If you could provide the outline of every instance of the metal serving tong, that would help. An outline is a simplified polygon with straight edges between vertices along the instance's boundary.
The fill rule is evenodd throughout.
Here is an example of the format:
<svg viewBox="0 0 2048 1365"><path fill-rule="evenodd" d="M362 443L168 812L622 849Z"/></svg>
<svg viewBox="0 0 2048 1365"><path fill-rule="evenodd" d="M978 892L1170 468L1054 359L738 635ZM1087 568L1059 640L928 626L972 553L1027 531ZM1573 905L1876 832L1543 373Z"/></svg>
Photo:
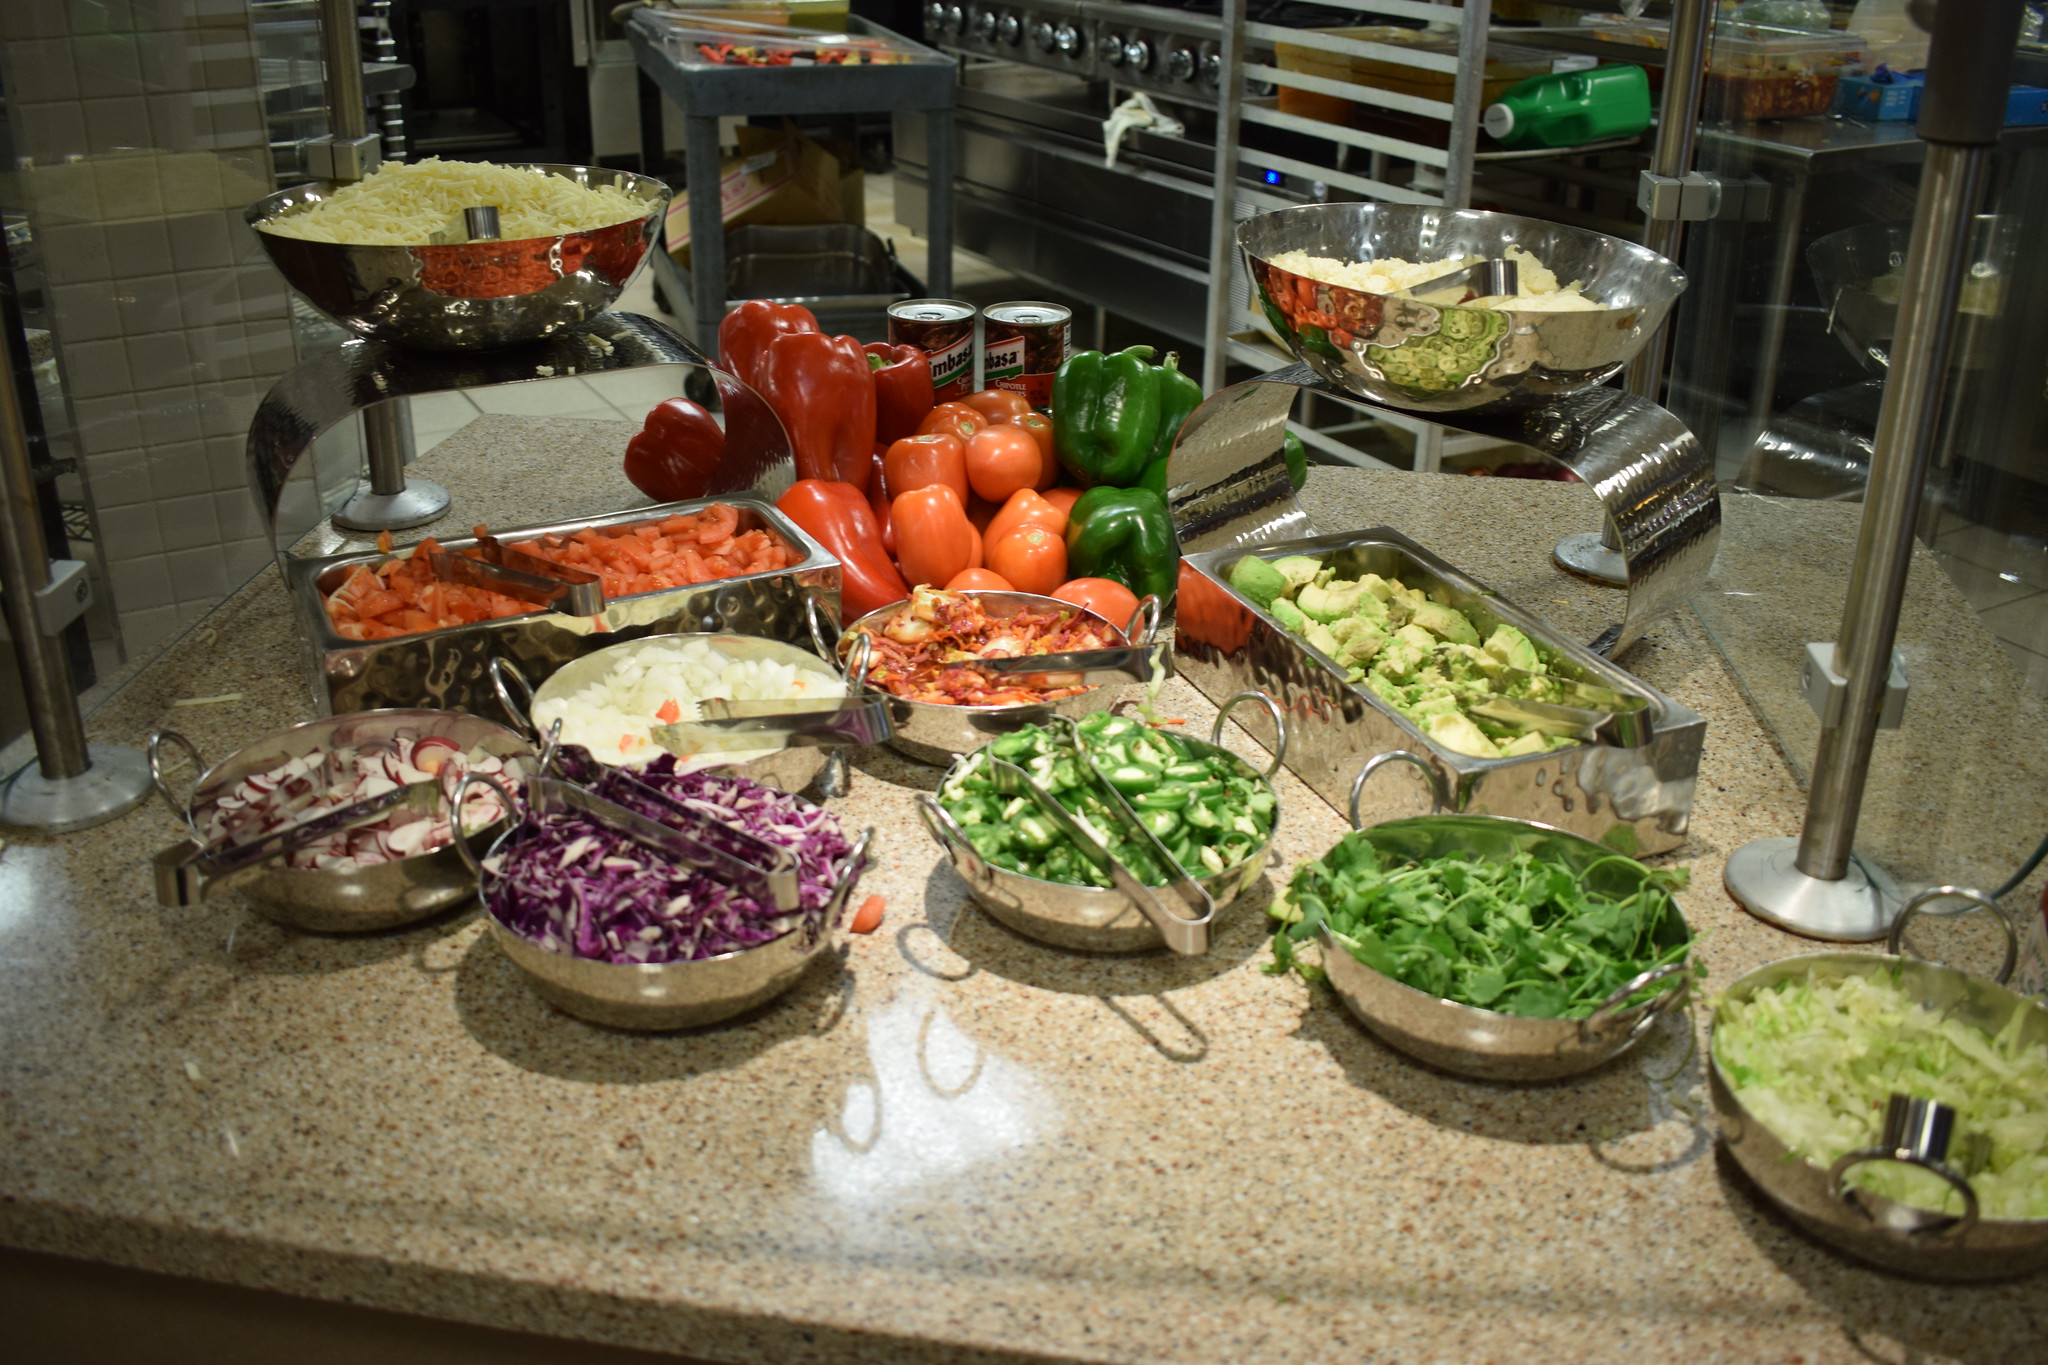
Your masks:
<svg viewBox="0 0 2048 1365"><path fill-rule="evenodd" d="M986 757L996 789L1006 796L1026 796L1158 929L1168 948L1179 955L1204 955L1209 945L1209 930L1215 914L1214 900L1140 820L1119 791L1097 770L1072 720L1056 716L1050 721L1095 783L1121 833L1146 848L1169 880L1161 889L1147 885L1110 851L1109 847L1022 768L990 753ZM1168 892L1181 908L1170 907L1160 892Z"/></svg>
<svg viewBox="0 0 2048 1365"><path fill-rule="evenodd" d="M1463 292L1468 289L1483 298L1517 294L1519 286L1519 266L1514 260L1503 258L1469 258L1466 264L1448 273L1395 292L1395 297L1411 297L1423 302L1439 302L1424 296L1458 290L1460 298L1447 301L1454 303L1462 300Z"/></svg>
<svg viewBox="0 0 2048 1365"><path fill-rule="evenodd" d="M656 806L665 816L657 822L567 780L543 777L529 778L524 785L525 807L536 816L572 810L682 865L694 867L760 903L785 913L799 908L798 864L792 853L744 832L715 822L619 770L612 770L606 777L625 784L635 796Z"/></svg>
<svg viewBox="0 0 2048 1365"><path fill-rule="evenodd" d="M679 755L761 749L779 744L785 747L825 747L884 743L893 732L887 701L882 697L826 699L811 704L786 700L739 700L709 698L699 701L700 719L652 727L649 735L663 748Z"/></svg>
<svg viewBox="0 0 2048 1365"><path fill-rule="evenodd" d="M1509 668L1502 670L1497 681L1522 684L1524 690L1541 693L1540 697L1485 696L1467 708L1474 714L1537 731L1620 748L1639 748L1649 743L1653 733L1646 699L1591 683Z"/></svg>
<svg viewBox="0 0 2048 1365"><path fill-rule="evenodd" d="M600 576L583 569L564 565L506 546L493 537L481 535L476 542L479 557L444 549L429 553L429 565L436 576L448 581L492 591L569 615L594 617L605 610L605 598Z"/></svg>
<svg viewBox="0 0 2048 1365"><path fill-rule="evenodd" d="M410 784L312 817L250 840L203 843L190 839L161 850L152 860L158 903L173 908L191 907L221 890L232 890L311 842L369 823L400 806L430 807L441 800L438 781ZM300 808L320 798L317 793L304 798Z"/></svg>
<svg viewBox="0 0 2048 1365"><path fill-rule="evenodd" d="M1147 645L975 660L970 665L1000 676L1035 678L1043 676L1040 686L1065 686L1136 681L1148 682L1173 676L1171 641L1158 641Z"/></svg>

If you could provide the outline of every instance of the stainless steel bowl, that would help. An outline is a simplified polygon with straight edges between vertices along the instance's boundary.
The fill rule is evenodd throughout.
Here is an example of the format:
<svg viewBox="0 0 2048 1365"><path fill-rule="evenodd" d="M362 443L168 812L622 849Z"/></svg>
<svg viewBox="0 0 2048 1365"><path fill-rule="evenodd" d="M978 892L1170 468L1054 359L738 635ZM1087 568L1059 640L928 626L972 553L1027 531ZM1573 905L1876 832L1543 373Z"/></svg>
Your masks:
<svg viewBox="0 0 2048 1365"><path fill-rule="evenodd" d="M542 171L589 187L619 186L646 206L642 217L600 228L548 237L447 245L369 246L306 241L262 231L262 224L314 204L334 192L331 182L313 182L277 192L251 203L243 216L286 281L325 315L357 336L407 347L437 350L488 349L533 341L588 321L612 305L642 264L657 235L671 190L655 178L599 167L527 163L511 168Z"/></svg>
<svg viewBox="0 0 2048 1365"><path fill-rule="evenodd" d="M233 882L262 916L295 929L339 933L383 930L418 921L459 905L474 895L476 883L458 849L452 844L395 861L346 871L268 867ZM492 721L453 712L426 710L377 710L309 721L257 740L208 769L189 741L169 730L152 737L151 761L160 794L195 834L197 816L240 780L297 757L334 748L389 740L403 730L446 738L468 750L479 747L498 757L535 760L535 750L516 733ZM159 753L166 743L185 749L202 772L189 798L181 801L163 780ZM472 845L489 841L499 825L471 833ZM169 848L158 858L191 850L193 842Z"/></svg>
<svg viewBox="0 0 2048 1365"><path fill-rule="evenodd" d="M919 801L919 818L947 855L975 901L1000 922L1026 936L1062 948L1104 952L1134 952L1165 946L1160 929L1120 890L1047 881L987 862L976 852L959 827L934 799ZM1223 871L1194 878L1212 898L1218 915L1264 874L1280 822L1276 796L1274 825L1266 842L1244 861ZM1208 743L1185 736L1181 738L1205 755L1223 757L1267 786L1282 762L1279 756L1265 772L1255 772L1243 759L1219 746L1230 706L1219 712ZM1232 702L1259 697L1280 717L1279 707L1261 694L1246 693ZM946 775L948 782L968 756L960 756ZM1284 756L1284 730L1279 752Z"/></svg>
<svg viewBox="0 0 2048 1365"><path fill-rule="evenodd" d="M1664 321L1687 281L1669 260L1643 247L1593 231L1487 211L1363 203L1301 205L1258 215L1240 226L1238 234L1264 314L1295 355L1331 383L1373 402L1416 411L1441 412L1522 405L1600 385L1617 373ZM1564 283L1578 281L1602 309L1573 312L1512 311L1423 304L1417 300L1322 283L1270 265L1273 257L1296 249L1349 262L1391 259L1424 262L1471 254L1497 258L1511 244L1529 250Z"/></svg>
<svg viewBox="0 0 2048 1365"><path fill-rule="evenodd" d="M1838 1183L1830 1167L1796 1155L1740 1100L1710 1041L1710 1087L1722 1137L1730 1155L1764 1195L1810 1234L1853 1257L1906 1274L1942 1280L1987 1280L2011 1278L2048 1269L2048 1219L1961 1218L1897 1203ZM2026 1016L2019 1036L2028 1044L2048 1047L2048 1008L2000 985L1945 966L1898 955L1825 953L1798 956L1764 965L1737 979L1720 997L1721 1003L1745 1000L1761 990L1795 979L1837 980L1850 976L1890 975L1914 1000L1995 1035L2008 1026L2016 1013ZM1720 1028L1718 1004L1714 1032Z"/></svg>
<svg viewBox="0 0 2048 1365"><path fill-rule="evenodd" d="M1110 707L1126 689L1115 685L1093 685L1069 696L1050 701L1001 706L946 705L890 696L890 713L894 731L889 744L905 755L924 763L945 764L977 749L999 735L1058 716L1073 718ZM1002 618L1030 611L1086 611L1074 604L1046 596L1013 591L971 590L966 594L979 600L990 616ZM868 613L847 626L831 653L843 670L857 633L876 632L908 604L898 603ZM1141 599L1136 637L1111 623L1114 644L1149 644L1156 630L1158 617L1156 599Z"/></svg>
<svg viewBox="0 0 2048 1365"><path fill-rule="evenodd" d="M538 708L601 680L622 662L654 647L700 640L730 658L788 663L838 682L841 676L816 655L799 647L763 637L706 633L657 635L607 646L564 665L531 692L528 706L522 709L502 687L504 677L521 677L501 661L493 661L493 680L500 683L499 703L537 737L546 727L538 718ZM753 760L702 765L704 770L731 773L793 793L807 789L826 767L835 749L794 745ZM607 762L606 754L591 755L600 763Z"/></svg>
<svg viewBox="0 0 2048 1365"><path fill-rule="evenodd" d="M695 961L652 964L606 963L545 949L502 923L485 899L486 920L496 941L541 997L570 1015L605 1026L642 1031L662 1031L713 1025L770 1001L792 986L832 940L867 864L871 830L861 836L843 862L838 880L815 933L797 929L752 948ZM515 832L507 829L498 844Z"/></svg>
<svg viewBox="0 0 2048 1365"><path fill-rule="evenodd" d="M1679 962L1637 976L1584 1019L1530 1019L1445 1000L1404 984L1356 960L1325 928L1322 934L1323 963L1332 987L1365 1027L1389 1045L1445 1071L1492 1081L1544 1081L1575 1075L1601 1065L1633 1045L1661 1016L1688 997L1690 974ZM1524 850L1582 872L1597 861L1605 862L1598 886L1621 895L1640 885L1648 870L1614 862L1616 850L1549 826L1499 816L1433 815L1381 823L1362 832L1381 852L1416 859L1456 854L1501 862ZM1652 938L1660 948L1691 940L1691 933L1675 906ZM1648 1001L1627 1007L1628 998L1650 985L1673 982Z"/></svg>

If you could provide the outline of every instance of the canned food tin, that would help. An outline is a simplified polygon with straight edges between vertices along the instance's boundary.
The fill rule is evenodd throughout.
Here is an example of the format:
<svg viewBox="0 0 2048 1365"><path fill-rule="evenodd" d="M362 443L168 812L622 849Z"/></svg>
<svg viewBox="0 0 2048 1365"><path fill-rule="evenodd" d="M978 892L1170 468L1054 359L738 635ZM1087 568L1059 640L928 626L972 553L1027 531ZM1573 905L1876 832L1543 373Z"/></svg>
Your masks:
<svg viewBox="0 0 2048 1365"><path fill-rule="evenodd" d="M935 396L941 402L957 399L973 391L977 310L965 301L945 299L911 299L892 304L887 310L889 343L914 345L925 351L930 360Z"/></svg>
<svg viewBox="0 0 2048 1365"><path fill-rule="evenodd" d="M1068 354L1071 311L1059 305L1034 301L1019 301L991 305L982 312L983 364L983 387L1003 389L1024 394L1033 407L1044 408L1050 405L1054 376Z"/></svg>

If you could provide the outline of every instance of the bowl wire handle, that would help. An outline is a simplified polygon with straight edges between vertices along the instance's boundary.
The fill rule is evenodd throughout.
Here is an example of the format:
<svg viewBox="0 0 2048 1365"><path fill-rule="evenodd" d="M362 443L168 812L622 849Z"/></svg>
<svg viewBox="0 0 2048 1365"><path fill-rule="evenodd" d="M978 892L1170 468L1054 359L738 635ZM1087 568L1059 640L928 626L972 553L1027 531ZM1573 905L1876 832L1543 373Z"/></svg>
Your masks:
<svg viewBox="0 0 2048 1365"><path fill-rule="evenodd" d="M204 843L196 824L190 798L181 800L171 789L166 776L162 750L167 744L181 749L192 762L194 769L194 795L200 780L207 771L207 766L195 745L179 732L168 729L159 729L151 734L147 747L147 760L153 786L178 818L184 822L195 840Z"/></svg>
<svg viewBox="0 0 2048 1365"><path fill-rule="evenodd" d="M987 866L952 816L938 802L930 793L922 793L917 797L916 806L920 820L929 834L950 855L956 869L972 885L986 880Z"/></svg>
<svg viewBox="0 0 2048 1365"><path fill-rule="evenodd" d="M1240 692L1229 698L1220 706L1209 736L1211 745L1222 747L1222 734L1231 711L1240 704L1249 701L1256 701L1268 711L1276 726L1276 737L1270 764L1259 776L1270 781L1284 764L1290 738L1290 734L1285 710L1270 693L1257 688Z"/></svg>
<svg viewBox="0 0 2048 1365"><path fill-rule="evenodd" d="M820 658L829 662L835 659L835 649L842 630L826 615L822 598L814 595L806 598L805 612L807 629L813 647Z"/></svg>
<svg viewBox="0 0 2048 1365"><path fill-rule="evenodd" d="M1894 956L1903 956L1905 929L1909 920L1933 902L1949 899L1962 899L1988 912L2003 932L2005 943L2003 962L1992 980L2002 986L2009 982L2017 965L2019 946L2015 927L1986 892L1972 888L1951 884L1929 888L1908 901L1893 922L1887 937L1887 951Z"/></svg>
<svg viewBox="0 0 2048 1365"><path fill-rule="evenodd" d="M514 728L531 738L538 739L540 735L531 715L535 694L533 686L516 664L501 657L494 657L489 661L488 670L494 693L502 709ZM511 684L515 684L525 700L523 705L513 700Z"/></svg>
<svg viewBox="0 0 2048 1365"><path fill-rule="evenodd" d="M1163 612L1163 607L1157 595L1148 593L1141 598L1124 628L1125 641L1130 645L1141 646L1150 644L1158 629Z"/></svg>
<svg viewBox="0 0 2048 1365"><path fill-rule="evenodd" d="M1956 1111L1935 1101L1894 1092L1888 1099L1879 1144L1842 1154L1828 1170L1829 1195L1874 1223L1874 1216L1845 1182L1846 1173L1855 1166L1869 1161L1891 1161L1917 1166L1938 1176L1961 1196L1964 1212L1942 1224L1927 1224L1908 1233L1946 1241L1960 1238L1979 1220L1979 1200L1969 1180L1946 1162Z"/></svg>
<svg viewBox="0 0 2048 1365"><path fill-rule="evenodd" d="M1591 1043L1599 1037L1632 997L1651 985L1676 980L1676 987L1668 986L1647 1003L1643 1014L1628 1030L1626 1041L1632 1042L1653 1026L1657 1019L1674 1008L1689 996L1691 969L1687 962L1665 963L1639 974L1615 990L1590 1015L1579 1021L1578 1033L1582 1042Z"/></svg>
<svg viewBox="0 0 2048 1365"><path fill-rule="evenodd" d="M1370 778L1383 766L1398 761L1409 763L1421 770L1429 784L1432 802L1431 814L1440 813L1449 807L1448 795L1442 775L1422 756L1407 750L1393 750L1375 755L1366 761L1351 786L1348 811L1353 830L1361 827L1361 801L1364 790Z"/></svg>
<svg viewBox="0 0 2048 1365"><path fill-rule="evenodd" d="M849 695L858 698L871 690L868 681L868 674L872 663L873 645L872 636L864 631L855 637L853 643L847 650L847 657L843 666L844 674L849 686Z"/></svg>
<svg viewBox="0 0 2048 1365"><path fill-rule="evenodd" d="M450 795L443 788L443 793L450 806L450 825L452 841L461 859L476 882L479 896L483 893L485 870L468 842L468 833L463 827L461 814L468 790L472 784L486 784L492 787L505 803L503 819L511 819L523 809L522 804L510 789L495 775L465 771Z"/></svg>
<svg viewBox="0 0 2048 1365"><path fill-rule="evenodd" d="M869 861L868 854L876 833L874 827L867 827L841 862L839 881L825 905L824 911L805 938L805 946L809 947L830 928L838 924Z"/></svg>

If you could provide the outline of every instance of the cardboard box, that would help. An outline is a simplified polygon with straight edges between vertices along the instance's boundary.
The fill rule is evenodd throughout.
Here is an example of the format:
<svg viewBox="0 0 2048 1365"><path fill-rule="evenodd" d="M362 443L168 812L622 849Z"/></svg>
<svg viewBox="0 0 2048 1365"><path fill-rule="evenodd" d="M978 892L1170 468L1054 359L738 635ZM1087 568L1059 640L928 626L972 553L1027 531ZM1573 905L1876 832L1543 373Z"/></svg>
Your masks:
<svg viewBox="0 0 2048 1365"><path fill-rule="evenodd" d="M806 137L787 124L778 129L743 126L738 129L739 153L721 164L721 218L726 229L752 224L810 224L840 222L865 224L864 177L852 144L837 145ZM690 263L689 193L686 187L678 192L667 211L665 241L669 253L686 270Z"/></svg>

